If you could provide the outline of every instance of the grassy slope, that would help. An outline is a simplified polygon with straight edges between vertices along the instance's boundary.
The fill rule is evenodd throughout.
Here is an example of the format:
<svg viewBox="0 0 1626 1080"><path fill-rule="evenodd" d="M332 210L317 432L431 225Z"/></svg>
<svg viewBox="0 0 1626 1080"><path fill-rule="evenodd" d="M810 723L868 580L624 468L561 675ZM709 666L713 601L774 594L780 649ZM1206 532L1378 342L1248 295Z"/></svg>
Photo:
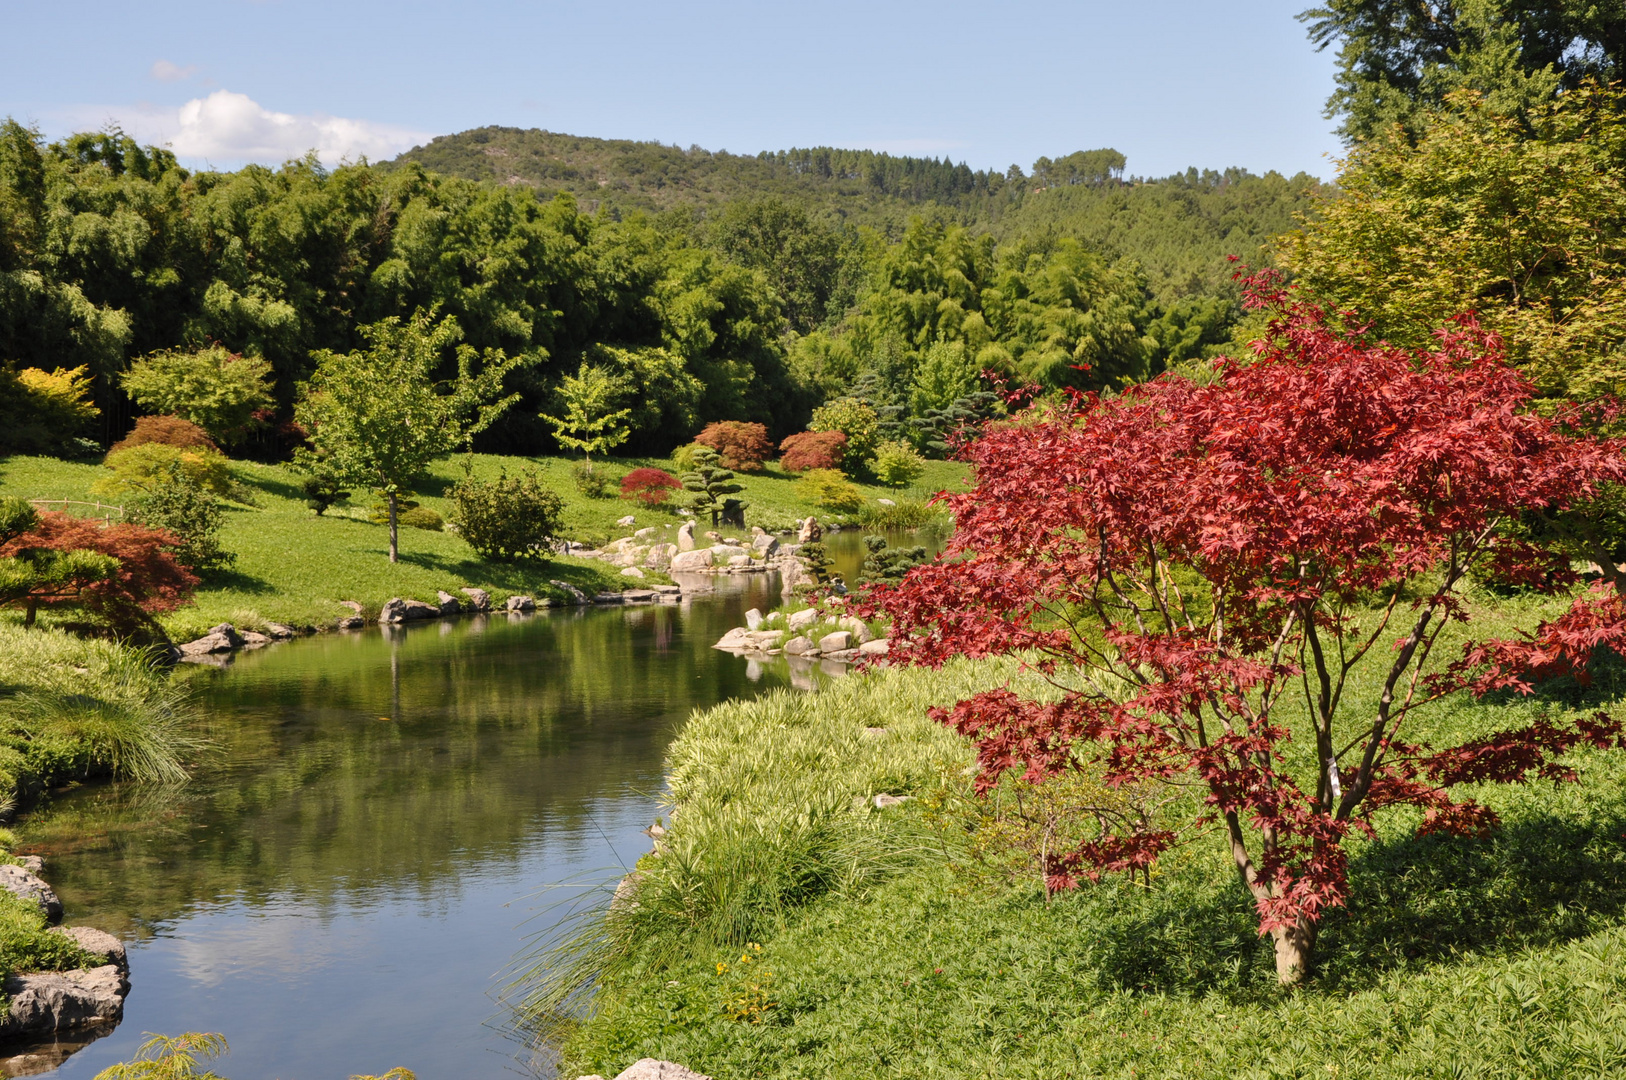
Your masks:
<svg viewBox="0 0 1626 1080"><path fill-rule="evenodd" d="M223 620L249 627L266 620L303 625L326 625L345 612L338 600L357 600L372 612L393 595L433 601L437 588L456 592L463 585L483 587L499 599L513 593L545 595L550 579L566 580L592 593L629 584L604 562L564 558L541 566L510 566L481 562L456 534L400 529L401 562L387 563L387 532L365 520L366 493L318 518L304 507L296 475L285 467L238 462L233 467L238 479L254 492L256 507L233 508L223 531L224 546L239 555L233 570L205 581L193 604L161 620L179 641ZM484 478L535 466L552 488L566 497L566 535L595 543L627 533L614 523L631 512L640 526L676 526L685 520L673 512L648 510L618 499L591 500L577 494L570 477L571 462L557 458L532 460L481 455L473 457L475 474ZM27 497L86 499L89 486L105 472L100 466L33 457L0 458L0 493ZM831 519L796 495L794 478L771 471L743 477L748 522L778 529L810 513ZM420 486L420 502L445 514L451 509L444 491L462 475L463 458L438 461ZM964 475L962 466L937 462L912 492L916 497L956 482ZM669 462L613 459L603 465L614 477L643 464L671 467ZM865 489L869 497L900 494L873 486Z"/></svg>
<svg viewBox="0 0 1626 1080"><path fill-rule="evenodd" d="M1008 880L969 854L966 829L990 824L962 795L968 749L923 718L923 706L1005 676L969 665L941 674L905 671L846 681L820 697L772 696L695 715L670 752L674 792L684 800L662 859L647 860L638 906L610 916L605 948L582 955L601 967L600 1012L566 1041L569 1064L608 1075L643 1055L673 1059L716 1077L1340 1077L1580 1077L1626 1073L1626 843L1626 755L1580 754L1580 784L1487 789L1479 794L1503 816L1504 828L1482 841L1413 837L1416 815L1399 811L1382 820L1380 839L1352 844L1352 904L1325 924L1317 983L1294 995L1275 987L1270 954L1216 839L1201 840L1164 864L1151 889L1114 878L1046 902L1028 874ZM1618 671L1590 691L1555 685L1531 702L1445 702L1419 734L1443 741L1614 704L1626 685ZM1484 634L1527 621L1540 605L1478 598ZM919 800L879 813L856 801L877 791L914 792ZM882 739L866 739L864 726L888 727ZM1373 696L1372 675L1353 694Z"/></svg>

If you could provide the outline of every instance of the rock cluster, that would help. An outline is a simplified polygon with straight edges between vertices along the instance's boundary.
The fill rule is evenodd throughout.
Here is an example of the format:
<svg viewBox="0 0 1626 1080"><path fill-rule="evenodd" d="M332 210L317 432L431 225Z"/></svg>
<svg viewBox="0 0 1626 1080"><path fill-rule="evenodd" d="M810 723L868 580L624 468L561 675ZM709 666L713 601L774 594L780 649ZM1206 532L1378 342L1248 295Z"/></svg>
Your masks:
<svg viewBox="0 0 1626 1080"><path fill-rule="evenodd" d="M714 644L714 648L745 653L780 654L849 662L868 656L885 656L889 649L887 638L876 639L863 621L849 615L825 615L813 607L783 615L764 616L758 609L746 612L746 626L732 629ZM770 621L781 623L782 628L768 625Z"/></svg>
<svg viewBox="0 0 1626 1080"><path fill-rule="evenodd" d="M617 1075L613 1080L711 1080L710 1077L695 1072L685 1067L668 1061L648 1058L639 1060ZM579 1080L606 1080L601 1076L595 1074L579 1078Z"/></svg>
<svg viewBox="0 0 1626 1080"><path fill-rule="evenodd" d="M0 1021L0 1039L46 1036L64 1030L114 1024L121 1018L124 999L129 990L128 964L124 945L111 935L89 927L53 927L51 932L69 937L88 952L104 956L107 962L97 967L60 972L42 972L7 976L2 987L11 1004ZM8 864L0 866L0 887L39 905L52 924L61 919L62 907L53 889L30 868ZM36 858L31 865L42 868Z"/></svg>

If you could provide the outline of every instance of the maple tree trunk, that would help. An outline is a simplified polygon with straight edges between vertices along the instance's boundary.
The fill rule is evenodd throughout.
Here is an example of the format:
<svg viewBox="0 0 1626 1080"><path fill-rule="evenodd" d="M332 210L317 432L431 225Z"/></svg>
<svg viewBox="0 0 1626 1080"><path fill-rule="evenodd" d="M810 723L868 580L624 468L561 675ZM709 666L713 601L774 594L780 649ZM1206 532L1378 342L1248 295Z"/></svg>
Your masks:
<svg viewBox="0 0 1626 1080"><path fill-rule="evenodd" d="M389 561L393 564L398 561L398 547L397 496L393 491L387 494L388 510L389 544Z"/></svg>
<svg viewBox="0 0 1626 1080"><path fill-rule="evenodd" d="M1298 985L1306 980L1312 965L1316 933L1316 925L1302 918L1293 924L1270 931L1274 944L1276 966L1279 982L1285 986Z"/></svg>

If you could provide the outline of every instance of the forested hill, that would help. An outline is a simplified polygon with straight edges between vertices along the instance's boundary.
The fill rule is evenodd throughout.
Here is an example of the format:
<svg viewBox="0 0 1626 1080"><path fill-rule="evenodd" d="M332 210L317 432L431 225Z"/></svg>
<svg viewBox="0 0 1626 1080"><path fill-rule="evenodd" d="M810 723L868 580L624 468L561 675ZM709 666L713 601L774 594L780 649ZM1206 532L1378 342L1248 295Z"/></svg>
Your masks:
<svg viewBox="0 0 1626 1080"><path fill-rule="evenodd" d="M873 225L895 240L912 216L924 214L1009 239L1039 235L1077 239L1107 256L1132 258L1143 268L1152 294L1163 303L1226 290L1229 254L1259 262L1265 241L1294 227L1296 215L1307 213L1321 181L1306 174L1259 176L1237 168L1196 170L1157 179L1125 177L1126 157L1112 148L1078 151L1053 159L1042 156L1025 171L1014 164L1004 171L978 170L951 161L826 147L743 154L643 141L603 139L493 125L437 138L379 166L386 171L411 161L436 174L535 189L542 197L568 191L588 213L660 212L683 209L707 218L729 203L770 197L794 202L835 222Z"/></svg>

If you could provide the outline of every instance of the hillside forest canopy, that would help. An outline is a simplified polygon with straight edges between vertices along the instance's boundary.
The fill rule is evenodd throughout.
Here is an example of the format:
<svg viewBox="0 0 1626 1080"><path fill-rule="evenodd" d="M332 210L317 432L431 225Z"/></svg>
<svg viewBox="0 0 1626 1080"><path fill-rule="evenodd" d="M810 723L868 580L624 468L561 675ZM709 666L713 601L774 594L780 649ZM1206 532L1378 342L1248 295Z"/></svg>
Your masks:
<svg viewBox="0 0 1626 1080"><path fill-rule="evenodd" d="M612 374L632 415L627 453L668 453L714 421L760 421L776 440L800 430L821 402L856 393L898 421L953 404L942 393L987 392L982 372L1053 387L1105 388L1145 378L1227 342L1240 310L1225 256L1259 257L1261 243L1291 226L1321 187L1315 178L1197 170L1153 181L1125 175L1125 157L1108 149L1073 153L997 174L939 160L820 148L747 156L490 127L438 139L389 163L323 167L315 157L230 172L191 172L166 149L140 145L114 128L49 142L10 119L0 126L0 380L74 373L100 413L80 431L86 453L121 438L142 409L127 396L130 365L153 355L214 348L267 367L269 400L235 441L244 456L285 457L301 440L292 409L320 354L363 349L366 327L419 314L456 318L464 346L510 366L503 390L518 401L474 443L482 451L537 454L561 450L544 415L558 412L560 382L586 365ZM6 416L8 451L57 452L35 416ZM456 370L455 350L447 348L444 377Z"/></svg>

